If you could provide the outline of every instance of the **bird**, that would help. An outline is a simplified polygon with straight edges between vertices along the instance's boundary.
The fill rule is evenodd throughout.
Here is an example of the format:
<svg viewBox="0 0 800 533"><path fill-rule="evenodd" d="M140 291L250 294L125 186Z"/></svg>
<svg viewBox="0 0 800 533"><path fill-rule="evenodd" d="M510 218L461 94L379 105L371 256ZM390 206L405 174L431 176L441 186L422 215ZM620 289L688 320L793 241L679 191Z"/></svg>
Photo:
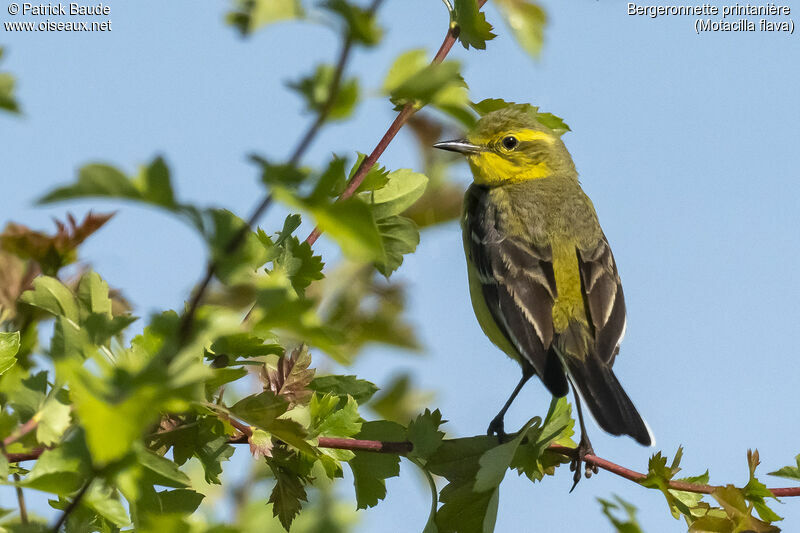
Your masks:
<svg viewBox="0 0 800 533"><path fill-rule="evenodd" d="M567 396L571 384L582 435L571 463L575 488L582 475L588 479L598 468L587 463L583 475L580 468L587 454L595 454L586 430L581 404L582 398L600 428L613 435L627 435L646 447L654 443L651 432L612 370L626 327L626 312L623 291L615 260L592 203L579 184L578 172L561 136L567 128L560 119L529 104L513 104L484 114L465 138L435 143L433 147L465 155L474 179L464 196L461 224L473 310L484 333L502 351L521 365L522 377L505 404L489 426L487 433L505 439L504 416L519 392L535 374L554 397Z"/></svg>

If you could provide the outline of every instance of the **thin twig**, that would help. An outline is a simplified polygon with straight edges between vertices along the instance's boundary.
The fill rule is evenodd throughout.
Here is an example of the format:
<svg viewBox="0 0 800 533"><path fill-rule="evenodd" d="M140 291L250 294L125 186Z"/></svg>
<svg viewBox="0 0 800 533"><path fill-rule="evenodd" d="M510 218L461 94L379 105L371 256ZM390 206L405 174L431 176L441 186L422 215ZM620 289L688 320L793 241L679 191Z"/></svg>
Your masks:
<svg viewBox="0 0 800 533"><path fill-rule="evenodd" d="M5 438L2 442L3 447L9 446L17 441L38 427L39 418L38 413L16 429L12 434Z"/></svg>
<svg viewBox="0 0 800 533"><path fill-rule="evenodd" d="M87 491L94 479L94 477L90 477L86 482L67 507L66 507L56 523L51 530L51 533L58 533L63 524L64 524L69 516L76 508Z"/></svg>
<svg viewBox="0 0 800 533"><path fill-rule="evenodd" d="M417 110L413 103L408 103L401 110L390 125L386 132L371 153L363 160L352 179L348 183L346 188L340 196L340 200L348 198L353 195L364 180L371 169L403 126ZM448 27L447 33L439 49L432 60L431 64L441 63L449 53L456 41L458 33L458 26ZM321 234L321 230L316 226L306 239L308 245L313 245ZM479 0L478 5L479 10L485 4L487 0Z"/></svg>
<svg viewBox="0 0 800 533"><path fill-rule="evenodd" d="M289 159L289 166L296 166L308 149L328 118L338 96L345 68L351 54L353 43L352 37L348 34L345 38L338 58L327 97L315 119L300 139ZM196 311L218 268L218 264L214 261L209 261L204 275L194 292L188 308L181 321L180 332L180 339L183 343L188 339ZM267 194L248 219L245 225L234 236L225 250L226 255L235 252L245 239L248 233L272 203L272 194ZM368 10L371 15L378 9L383 0L373 0Z"/></svg>
<svg viewBox="0 0 800 533"><path fill-rule="evenodd" d="M22 488L19 483L21 479L18 472L14 472L13 477L15 484L15 488L19 511L20 513L20 522L24 525L28 525L28 518L25 500ZM7 456L6 447L5 442L11 438L9 437L0 443L0 453Z"/></svg>

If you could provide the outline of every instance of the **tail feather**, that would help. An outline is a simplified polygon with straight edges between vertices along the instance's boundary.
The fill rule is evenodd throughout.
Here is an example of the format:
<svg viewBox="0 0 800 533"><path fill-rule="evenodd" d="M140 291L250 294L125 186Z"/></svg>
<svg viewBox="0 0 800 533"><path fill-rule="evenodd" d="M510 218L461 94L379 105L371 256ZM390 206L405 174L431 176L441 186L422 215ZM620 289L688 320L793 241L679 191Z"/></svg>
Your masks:
<svg viewBox="0 0 800 533"><path fill-rule="evenodd" d="M642 445L649 446L654 442L646 424L625 392L611 369L594 354L588 354L584 360L579 360L567 357L567 365L570 376L599 426L610 434L617 435L629 435Z"/></svg>

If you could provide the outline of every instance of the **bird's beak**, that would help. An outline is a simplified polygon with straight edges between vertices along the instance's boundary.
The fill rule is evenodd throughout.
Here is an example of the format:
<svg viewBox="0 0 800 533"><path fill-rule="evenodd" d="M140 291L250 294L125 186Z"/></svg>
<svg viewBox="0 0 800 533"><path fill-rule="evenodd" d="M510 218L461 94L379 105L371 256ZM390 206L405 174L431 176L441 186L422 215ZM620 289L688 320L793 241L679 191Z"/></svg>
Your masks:
<svg viewBox="0 0 800 533"><path fill-rule="evenodd" d="M476 153L482 151L481 147L470 143L465 139L454 140L439 142L434 144L433 147L444 150L466 154Z"/></svg>

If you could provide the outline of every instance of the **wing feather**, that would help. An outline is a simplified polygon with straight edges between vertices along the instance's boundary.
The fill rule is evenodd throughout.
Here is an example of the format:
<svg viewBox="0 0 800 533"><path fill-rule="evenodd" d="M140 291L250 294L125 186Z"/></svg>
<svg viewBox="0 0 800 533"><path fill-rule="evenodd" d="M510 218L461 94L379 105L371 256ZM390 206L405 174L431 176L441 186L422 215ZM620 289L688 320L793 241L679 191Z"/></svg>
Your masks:
<svg viewBox="0 0 800 533"><path fill-rule="evenodd" d="M488 199L488 191L481 187L473 185L467 193L465 204L464 231L467 252L478 273L484 300L497 326L523 359L529 362L551 392L558 397L568 393L568 384L560 362L551 347L553 336L552 306L557 293L550 249L510 237L499 231L499 221L496 209Z"/></svg>
<svg viewBox="0 0 800 533"><path fill-rule="evenodd" d="M613 364L625 331L626 321L626 313L622 285L608 241L604 235L594 246L578 250L579 266L588 313L594 332L596 352L600 359L609 365Z"/></svg>

